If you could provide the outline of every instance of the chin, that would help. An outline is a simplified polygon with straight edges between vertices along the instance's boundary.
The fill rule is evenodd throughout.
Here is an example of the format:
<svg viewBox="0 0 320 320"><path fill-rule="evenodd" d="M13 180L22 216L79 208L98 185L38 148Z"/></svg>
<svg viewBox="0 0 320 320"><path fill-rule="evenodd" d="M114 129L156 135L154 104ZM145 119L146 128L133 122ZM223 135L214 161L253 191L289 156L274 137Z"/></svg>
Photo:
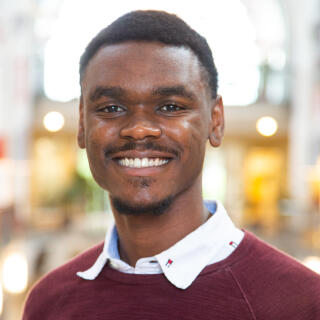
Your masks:
<svg viewBox="0 0 320 320"><path fill-rule="evenodd" d="M138 202L134 203L123 199L117 198L110 198L112 206L118 213L123 215L140 216L145 215L158 216L164 214L168 210L171 205L173 201L173 197L169 196L169 197L163 199L159 201L151 202Z"/></svg>

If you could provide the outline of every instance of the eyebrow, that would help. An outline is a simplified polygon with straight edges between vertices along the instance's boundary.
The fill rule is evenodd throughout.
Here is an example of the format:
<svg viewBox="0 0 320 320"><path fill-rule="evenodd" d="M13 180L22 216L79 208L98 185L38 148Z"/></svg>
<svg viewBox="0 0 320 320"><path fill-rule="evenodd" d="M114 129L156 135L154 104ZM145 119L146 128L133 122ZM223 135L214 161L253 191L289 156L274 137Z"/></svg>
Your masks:
<svg viewBox="0 0 320 320"><path fill-rule="evenodd" d="M124 95L124 90L120 87L111 87L99 86L94 89L94 90L90 95L90 100L93 102L97 100L102 97L112 97L116 98Z"/></svg>
<svg viewBox="0 0 320 320"><path fill-rule="evenodd" d="M167 97L172 96L179 96L187 98L193 101L197 100L196 99L196 96L191 92L187 90L184 86L180 85L176 86L164 87L166 86L156 88L152 91L152 95L155 96ZM110 87L103 86L99 86L94 89L94 90L90 95L89 99L93 102L101 98L102 97L107 97L118 98L125 95L125 93L124 89L118 86Z"/></svg>
<svg viewBox="0 0 320 320"><path fill-rule="evenodd" d="M157 96L162 96L166 97L171 96L179 96L187 98L193 101L197 99L196 98L194 94L186 89L184 86L182 86L178 85L180 86L164 87L160 87L153 90L152 95Z"/></svg>

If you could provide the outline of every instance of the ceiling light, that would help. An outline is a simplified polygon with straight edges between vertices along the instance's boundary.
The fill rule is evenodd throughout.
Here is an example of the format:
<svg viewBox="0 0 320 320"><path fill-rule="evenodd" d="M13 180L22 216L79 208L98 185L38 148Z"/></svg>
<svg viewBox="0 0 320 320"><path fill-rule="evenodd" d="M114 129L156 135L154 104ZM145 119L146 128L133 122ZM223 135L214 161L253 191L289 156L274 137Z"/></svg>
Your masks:
<svg viewBox="0 0 320 320"><path fill-rule="evenodd" d="M65 119L64 121L64 117L61 113L53 111L46 114L43 120L43 124L46 129L51 132L57 132L57 131L61 130L64 125Z"/></svg>
<svg viewBox="0 0 320 320"><path fill-rule="evenodd" d="M258 119L256 123L256 128L259 133L264 136L268 136L268 137L273 135L277 132L278 128L278 124L276 120L274 118L267 116L266 116Z"/></svg>

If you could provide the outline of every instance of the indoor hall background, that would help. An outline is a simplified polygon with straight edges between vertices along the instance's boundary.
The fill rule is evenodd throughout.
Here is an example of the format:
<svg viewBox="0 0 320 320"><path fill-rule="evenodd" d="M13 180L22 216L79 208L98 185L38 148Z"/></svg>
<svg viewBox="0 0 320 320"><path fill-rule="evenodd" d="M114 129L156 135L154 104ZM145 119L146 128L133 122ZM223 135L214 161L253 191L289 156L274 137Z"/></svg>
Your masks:
<svg viewBox="0 0 320 320"><path fill-rule="evenodd" d="M185 2L181 5L172 1L125 1L27 0L1 0L0 5L0 319L5 320L19 319L26 292L41 275L66 261L79 252L102 240L112 218L106 193L100 190L92 179L84 153L76 145L79 88L78 83L78 59L85 45L96 32L120 15L134 9L160 9L178 14L208 39L220 74L219 93L223 96L226 107L226 133L222 147L216 150L208 148L204 168L203 191L205 199L217 199L223 202L233 219L240 226L251 230L316 270L320 272L320 15L319 0L238 0Z"/></svg>

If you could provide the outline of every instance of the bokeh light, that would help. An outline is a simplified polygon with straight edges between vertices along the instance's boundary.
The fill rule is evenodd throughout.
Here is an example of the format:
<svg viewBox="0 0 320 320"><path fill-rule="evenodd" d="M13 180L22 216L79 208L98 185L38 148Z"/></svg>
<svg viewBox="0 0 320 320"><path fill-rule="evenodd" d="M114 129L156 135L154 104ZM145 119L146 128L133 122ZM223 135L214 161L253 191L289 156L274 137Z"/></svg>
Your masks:
<svg viewBox="0 0 320 320"><path fill-rule="evenodd" d="M64 117L61 113L53 111L46 114L43 120L43 124L46 129L51 132L56 132L62 129L64 125L65 119L64 121Z"/></svg>
<svg viewBox="0 0 320 320"><path fill-rule="evenodd" d="M262 117L257 120L256 127L257 130L261 135L266 136L268 137L273 135L277 132L278 128L278 124L276 120L272 117L267 116L263 117Z"/></svg>
<svg viewBox="0 0 320 320"><path fill-rule="evenodd" d="M320 258L316 256L308 256L303 260L303 264L310 269L319 274L320 274Z"/></svg>
<svg viewBox="0 0 320 320"><path fill-rule="evenodd" d="M18 294L24 292L27 287L28 281L28 264L25 256L19 253L10 253L4 260L2 271L2 277L4 289L8 292L14 294Z"/></svg>

